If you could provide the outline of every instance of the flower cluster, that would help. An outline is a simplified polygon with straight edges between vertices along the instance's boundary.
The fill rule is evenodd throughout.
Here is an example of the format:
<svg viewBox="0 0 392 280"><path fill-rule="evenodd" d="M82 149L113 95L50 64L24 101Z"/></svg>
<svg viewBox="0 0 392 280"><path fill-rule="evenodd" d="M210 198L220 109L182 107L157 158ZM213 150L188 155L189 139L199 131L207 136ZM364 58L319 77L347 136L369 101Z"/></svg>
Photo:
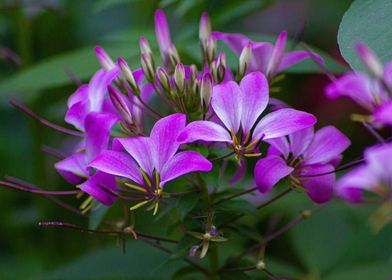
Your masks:
<svg viewBox="0 0 392 280"><path fill-rule="evenodd" d="M286 181L289 190L306 193L312 201L319 204L328 202L334 195L351 202L361 202L363 190L369 190L392 202L392 146L378 134L376 130L392 124L392 63L382 66L374 54L364 45L358 45L358 52L370 74L355 72L346 74L335 80L325 89L328 97L348 96L369 111L370 115L355 115L382 143L366 149L363 159L341 167L342 154L350 145L350 140L332 125L315 129L316 117L312 114L294 109L270 97L272 85L280 80L279 73L305 59L312 59L321 66L324 59L309 50L286 52L287 33L282 31L274 44L267 42L255 42L240 34L230 34L212 31L209 17L205 12L200 19L199 35L202 60L191 65L183 64L180 55L171 39L168 23L162 9L155 12L155 27L162 65L157 65L158 60L146 39L140 38L140 68L133 71L122 57L114 61L100 46L94 49L101 67L87 84L81 86L69 97L65 121L76 129L71 132L79 137L78 143L69 149L69 155L55 164L56 170L86 199L80 204L83 215L103 205L110 206L119 200L132 211L142 208L150 210L155 216L166 200L194 192L203 192L207 198L203 203L206 218L205 233L189 231L190 235L203 241L191 248L192 257L201 248L201 257L207 254L209 243L226 241L214 221L213 208L221 202L257 190L262 197L281 181ZM211 172L215 168L220 169L230 161L240 175L248 169L255 187L234 195L217 200L201 173ZM224 43L239 56L237 70L228 68L225 52L218 52L217 42ZM177 192L169 189L170 182L181 178L185 191ZM362 163L336 181L336 172L352 166ZM125 225L123 231L138 237L132 225ZM26 190L14 184L2 182L3 185ZM243 176L237 176L236 181L241 180ZM72 130L60 129L65 133ZM302 217L309 216L307 211Z"/></svg>

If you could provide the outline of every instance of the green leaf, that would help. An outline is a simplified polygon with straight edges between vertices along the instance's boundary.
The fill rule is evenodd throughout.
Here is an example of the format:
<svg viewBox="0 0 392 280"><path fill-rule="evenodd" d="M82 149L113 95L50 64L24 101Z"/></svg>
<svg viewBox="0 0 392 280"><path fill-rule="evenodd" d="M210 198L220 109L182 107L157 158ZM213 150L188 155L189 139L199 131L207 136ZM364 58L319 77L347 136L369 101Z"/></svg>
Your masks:
<svg viewBox="0 0 392 280"><path fill-rule="evenodd" d="M331 276L322 279L329 280L381 280L390 279L392 275L392 265L384 262L377 262L371 263L367 262L359 265L339 271L333 271Z"/></svg>
<svg viewBox="0 0 392 280"><path fill-rule="evenodd" d="M94 211L92 211L89 217L89 228L95 229L99 228L98 227L101 223L105 215L109 209L109 207L107 207L101 204L99 208Z"/></svg>
<svg viewBox="0 0 392 280"><path fill-rule="evenodd" d="M177 206L176 208L180 216L180 219L183 220L185 219L189 212L193 210L197 204L201 196L201 194L199 193L192 193L181 197L177 199Z"/></svg>
<svg viewBox="0 0 392 280"><path fill-rule="evenodd" d="M364 70L355 50L355 46L358 42L362 42L366 44L375 51L375 52L384 63L388 61L392 58L392 16L392 1L388 0L355 0L345 14L340 25L338 35L338 41L341 53L345 59L354 70Z"/></svg>
<svg viewBox="0 0 392 280"><path fill-rule="evenodd" d="M329 205L328 207L323 209L318 213L305 220L291 230L293 241L292 243L300 261L304 264L308 271L312 273L321 274L328 271L336 266L340 257L346 252L350 240L351 228L341 214Z"/></svg>
<svg viewBox="0 0 392 280"><path fill-rule="evenodd" d="M173 261L169 265L159 266L168 258L167 254L140 241L132 241L128 243L126 254L122 253L121 248L110 247L91 252L77 260L44 275L39 279L105 279L109 278L140 279L170 279L171 275L184 264L182 261Z"/></svg>

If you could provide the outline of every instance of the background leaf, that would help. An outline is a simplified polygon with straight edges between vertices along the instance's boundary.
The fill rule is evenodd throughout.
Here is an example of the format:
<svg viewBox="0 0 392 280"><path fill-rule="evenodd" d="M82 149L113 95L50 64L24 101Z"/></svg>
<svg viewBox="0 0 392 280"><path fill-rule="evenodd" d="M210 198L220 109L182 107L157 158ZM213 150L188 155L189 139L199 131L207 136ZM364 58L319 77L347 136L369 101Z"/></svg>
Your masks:
<svg viewBox="0 0 392 280"><path fill-rule="evenodd" d="M355 51L355 46L358 42L362 42L366 44L375 51L375 52L384 63L390 60L392 56L392 27L391 29L392 21L392 1L388 0L355 0L345 14L341 22L338 34L338 41L341 53L345 59L354 70L362 70L364 69Z"/></svg>

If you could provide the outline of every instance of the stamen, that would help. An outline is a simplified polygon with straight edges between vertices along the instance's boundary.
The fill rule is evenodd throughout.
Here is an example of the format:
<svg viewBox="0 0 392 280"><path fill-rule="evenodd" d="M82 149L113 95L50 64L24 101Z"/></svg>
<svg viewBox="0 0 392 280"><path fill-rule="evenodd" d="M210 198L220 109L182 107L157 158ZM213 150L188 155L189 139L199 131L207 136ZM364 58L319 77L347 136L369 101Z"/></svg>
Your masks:
<svg viewBox="0 0 392 280"><path fill-rule="evenodd" d="M82 202L80 206L80 210L81 208L84 212L88 207L90 209L92 206L91 205L93 201L93 198L94 197L90 196Z"/></svg>
<svg viewBox="0 0 392 280"><path fill-rule="evenodd" d="M130 208L131 211L135 210L143 206L149 202L151 200L145 200L147 201L143 201L139 203L138 203L135 205L131 207Z"/></svg>
<svg viewBox="0 0 392 280"><path fill-rule="evenodd" d="M230 130L231 136L232 137L234 146L239 145L238 139L237 138L233 130Z"/></svg>
<svg viewBox="0 0 392 280"><path fill-rule="evenodd" d="M247 157L258 157L262 155L262 153L250 153L246 154L245 152L244 156Z"/></svg>
<svg viewBox="0 0 392 280"><path fill-rule="evenodd" d="M150 179L143 169L141 167L140 170L144 179L149 187L152 187L152 184Z"/></svg>
<svg viewBox="0 0 392 280"><path fill-rule="evenodd" d="M132 189L134 189L142 192L147 193L147 190L139 186L128 183L124 183L124 185Z"/></svg>
<svg viewBox="0 0 392 280"><path fill-rule="evenodd" d="M156 202L155 205L154 209L153 216L155 216L158 210L159 204L159 202Z"/></svg>
<svg viewBox="0 0 392 280"><path fill-rule="evenodd" d="M159 185L160 181L160 177L158 172L156 170L155 172L155 185L156 189L158 189L161 187Z"/></svg>

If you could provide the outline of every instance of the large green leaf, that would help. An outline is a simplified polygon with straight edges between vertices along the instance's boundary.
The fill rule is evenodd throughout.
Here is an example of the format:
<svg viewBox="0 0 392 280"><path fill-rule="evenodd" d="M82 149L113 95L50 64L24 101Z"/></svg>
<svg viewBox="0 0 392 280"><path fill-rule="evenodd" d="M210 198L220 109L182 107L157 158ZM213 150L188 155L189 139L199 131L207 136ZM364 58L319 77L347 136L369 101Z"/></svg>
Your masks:
<svg viewBox="0 0 392 280"><path fill-rule="evenodd" d="M307 269L308 273L313 273L319 275L329 271L336 265L342 254L346 252L346 249L350 240L349 237L352 232L351 228L339 212L329 206L313 216L293 228L291 233L293 238L293 246L300 260L305 266Z"/></svg>
<svg viewBox="0 0 392 280"><path fill-rule="evenodd" d="M170 279L174 272L185 264L181 261L173 261L168 265L159 265L166 261L169 256L165 253L140 241L128 242L126 254L122 253L121 248L111 247L97 250L86 255L75 261L68 264L40 277L40 279L129 279Z"/></svg>
<svg viewBox="0 0 392 280"><path fill-rule="evenodd" d="M356 266L339 271L333 271L333 273L330 277L326 277L325 280L380 280L391 279L392 275L392 264L387 264L384 262L377 262L371 263L367 262Z"/></svg>
<svg viewBox="0 0 392 280"><path fill-rule="evenodd" d="M355 0L345 14L340 25L338 36L338 41L341 52L343 56L353 69L359 70L364 69L355 51L355 45L359 42L363 42L373 49L384 63L392 58L392 16L392 1L388 0Z"/></svg>

